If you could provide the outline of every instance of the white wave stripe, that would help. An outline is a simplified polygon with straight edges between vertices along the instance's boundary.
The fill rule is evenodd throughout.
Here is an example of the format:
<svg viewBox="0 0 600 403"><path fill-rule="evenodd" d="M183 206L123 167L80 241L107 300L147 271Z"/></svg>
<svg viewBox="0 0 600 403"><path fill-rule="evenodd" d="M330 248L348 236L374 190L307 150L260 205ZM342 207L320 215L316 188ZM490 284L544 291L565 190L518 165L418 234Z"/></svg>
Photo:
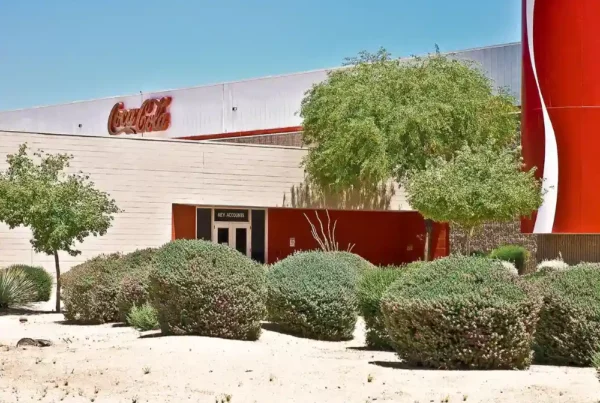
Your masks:
<svg viewBox="0 0 600 403"><path fill-rule="evenodd" d="M545 138L545 150L543 176L544 180L543 186L546 192L544 196L542 206L539 208L534 228L534 233L552 233L556 211L558 188L558 156L555 132L546 106L544 100L539 82L536 66L534 47L534 18L535 0L526 0L526 11L528 47L530 57L533 71L540 98L544 122Z"/></svg>

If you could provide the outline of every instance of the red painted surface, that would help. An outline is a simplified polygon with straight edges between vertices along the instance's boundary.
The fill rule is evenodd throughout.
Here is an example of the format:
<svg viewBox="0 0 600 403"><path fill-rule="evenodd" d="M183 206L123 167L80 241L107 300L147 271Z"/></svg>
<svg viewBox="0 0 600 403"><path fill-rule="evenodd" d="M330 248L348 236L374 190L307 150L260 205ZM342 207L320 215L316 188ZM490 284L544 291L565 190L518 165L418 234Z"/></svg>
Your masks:
<svg viewBox="0 0 600 403"><path fill-rule="evenodd" d="M290 133L302 131L302 126L294 126L290 127L285 127L279 128L258 130L246 131L223 133L200 135L191 136L183 137L179 137L176 139L187 140L208 140L224 138L228 138L243 137L260 135L273 134L277 134Z"/></svg>
<svg viewBox="0 0 600 403"><path fill-rule="evenodd" d="M196 207L194 206L174 204L172 206L172 240L179 239L196 239Z"/></svg>
<svg viewBox="0 0 600 403"><path fill-rule="evenodd" d="M116 135L121 133L130 134L160 131L165 131L170 127L171 121L171 116L169 109L172 101L172 97L163 97L159 99L148 99L143 102L140 108L134 108L127 110L123 102L119 102L114 105L110 113L107 126L109 134Z"/></svg>
<svg viewBox="0 0 600 403"><path fill-rule="evenodd" d="M600 124L600 26L597 21L600 14L600 0L536 0L533 15L533 38L529 37L527 30L526 7L533 0L523 0L523 65L522 134L523 156L528 167L538 166L538 174L542 174L545 162L545 127L542 113L541 92L555 135L558 153L558 178L556 210L552 228L552 233L600 233L600 169L600 136L597 132ZM533 232L533 221L524 221L522 227L523 232ZM529 45L533 45L534 61L530 56ZM536 66L538 78L536 83L533 66Z"/></svg>
<svg viewBox="0 0 600 403"><path fill-rule="evenodd" d="M423 217L416 212L348 211L329 211L332 225L337 220L335 235L341 249L345 249L348 244L355 244L353 252L378 265L400 264L415 261L423 258L425 229ZM268 209L268 262L272 263L300 250L313 250L318 248L317 242L312 238L310 226L304 214L304 212L319 229L314 210L288 209ZM448 226L444 224L435 224L431 249L433 258L447 256L449 252ZM326 229L327 218L326 212L321 210L318 214ZM290 237L295 239L295 247L290 247Z"/></svg>

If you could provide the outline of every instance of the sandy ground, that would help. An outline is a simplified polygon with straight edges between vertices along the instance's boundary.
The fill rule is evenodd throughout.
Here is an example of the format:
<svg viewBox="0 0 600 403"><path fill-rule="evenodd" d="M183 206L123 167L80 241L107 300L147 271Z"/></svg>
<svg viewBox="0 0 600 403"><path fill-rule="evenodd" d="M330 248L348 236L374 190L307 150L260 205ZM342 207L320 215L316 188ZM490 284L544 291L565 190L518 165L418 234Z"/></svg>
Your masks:
<svg viewBox="0 0 600 403"><path fill-rule="evenodd" d="M0 343L11 347L0 349L0 402L171 402L241 402L421 402L599 402L600 386L592 369L535 366L527 371L443 371L405 369L393 353L365 351L362 323L358 323L355 340L341 343L322 342L298 338L266 329L258 342L245 342L189 336L185 337L157 337L155 332L141 334L130 328L117 325L81 326L64 324L62 314L28 314L26 323L19 323L20 314L0 315ZM51 347L18 349L13 346L22 337L46 338L56 343Z"/></svg>

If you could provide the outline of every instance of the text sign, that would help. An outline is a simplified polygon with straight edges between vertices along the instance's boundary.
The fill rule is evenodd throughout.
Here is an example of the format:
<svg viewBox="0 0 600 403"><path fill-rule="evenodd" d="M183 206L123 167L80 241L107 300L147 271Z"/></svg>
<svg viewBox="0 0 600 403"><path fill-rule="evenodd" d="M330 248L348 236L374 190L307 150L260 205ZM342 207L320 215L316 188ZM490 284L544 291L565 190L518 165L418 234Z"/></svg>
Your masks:
<svg viewBox="0 0 600 403"><path fill-rule="evenodd" d="M214 209L214 220L224 222L222 221L229 222L249 222L249 210L225 209Z"/></svg>
<svg viewBox="0 0 600 403"><path fill-rule="evenodd" d="M159 99L148 99L144 101L140 108L125 109L124 102L115 103L110 113L107 126L109 134L116 135L121 133L130 134L164 131L170 127L171 121L171 116L169 109L172 99L171 97L163 97Z"/></svg>

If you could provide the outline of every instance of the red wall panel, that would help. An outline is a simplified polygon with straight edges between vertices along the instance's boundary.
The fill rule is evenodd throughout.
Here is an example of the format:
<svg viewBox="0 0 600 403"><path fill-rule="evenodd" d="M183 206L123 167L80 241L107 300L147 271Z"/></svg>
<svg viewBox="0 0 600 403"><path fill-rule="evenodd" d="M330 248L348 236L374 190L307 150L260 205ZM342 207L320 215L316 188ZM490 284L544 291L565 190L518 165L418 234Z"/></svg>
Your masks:
<svg viewBox="0 0 600 403"><path fill-rule="evenodd" d="M341 249L345 249L348 244L355 244L353 252L378 265L400 264L422 259L424 251L424 239L425 229L423 217L417 212L336 211L329 211L332 226L337 220L335 235ZM318 249L318 245L311 235L311 228L304 214L305 212L320 232L320 227L315 215L315 210L289 209L268 209L268 260L270 264L297 251ZM448 241L448 227L444 224L435 224L431 249L433 257L447 256L449 248ZM322 210L318 212L326 231L327 219L326 212ZM295 239L295 247L290 247L290 237Z"/></svg>
<svg viewBox="0 0 600 403"><path fill-rule="evenodd" d="M186 205L172 204L172 240L179 239L196 239L196 207Z"/></svg>
<svg viewBox="0 0 600 403"><path fill-rule="evenodd" d="M548 233L600 233L600 157L600 136L596 134L600 120L600 81L597 76L600 69L600 0L523 0L523 69L522 132L523 154L527 167L537 166L539 175L543 175L547 192L544 203L532 221L524 221L522 228L524 232Z"/></svg>

